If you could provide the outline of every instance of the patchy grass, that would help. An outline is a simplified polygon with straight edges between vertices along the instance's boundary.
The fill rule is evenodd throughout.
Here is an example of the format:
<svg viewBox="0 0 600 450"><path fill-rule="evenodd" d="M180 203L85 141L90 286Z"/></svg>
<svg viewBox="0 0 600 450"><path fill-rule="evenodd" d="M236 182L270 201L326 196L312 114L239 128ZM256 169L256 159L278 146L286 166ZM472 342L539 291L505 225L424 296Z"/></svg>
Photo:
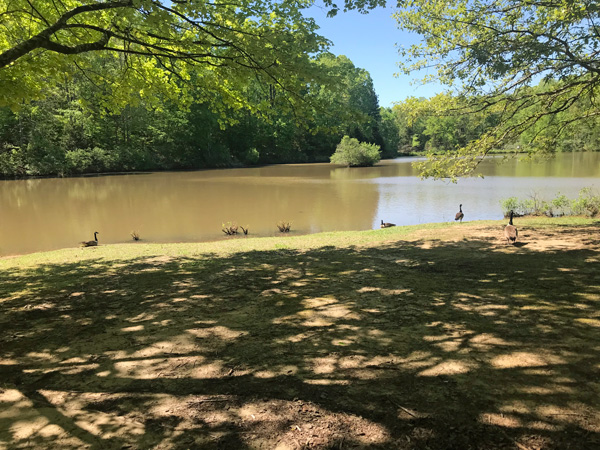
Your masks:
<svg viewBox="0 0 600 450"><path fill-rule="evenodd" d="M0 448L156 448L299 449L303 448L486 449L588 449L600 447L600 223L585 218L515 219L520 235L519 247L505 246L501 232L506 221L400 227L381 230L255 239L239 236L225 242L193 244L128 244L64 250L0 260Z"/></svg>

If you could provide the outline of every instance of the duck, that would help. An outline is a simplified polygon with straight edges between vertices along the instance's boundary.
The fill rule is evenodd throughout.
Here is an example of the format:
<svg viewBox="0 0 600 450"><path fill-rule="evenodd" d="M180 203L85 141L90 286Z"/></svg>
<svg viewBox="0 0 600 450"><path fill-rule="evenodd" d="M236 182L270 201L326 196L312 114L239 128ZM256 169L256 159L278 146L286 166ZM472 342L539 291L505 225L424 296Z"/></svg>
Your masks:
<svg viewBox="0 0 600 450"><path fill-rule="evenodd" d="M381 220L381 228L387 228L396 226L395 224L391 223L383 222L385 221Z"/></svg>
<svg viewBox="0 0 600 450"><path fill-rule="evenodd" d="M83 241L79 244L83 247L97 246L98 245L98 241L97 234L99 234L98 232L94 232L94 240L88 241Z"/></svg>
<svg viewBox="0 0 600 450"><path fill-rule="evenodd" d="M459 219L461 223L464 217L464 213L462 211L462 205L461 203L459 207L459 211L455 216L455 221L459 221Z"/></svg>
<svg viewBox="0 0 600 450"><path fill-rule="evenodd" d="M518 235L518 231L517 229L513 224L513 217L514 213L511 209L510 214L509 224L505 227L504 231L504 235L507 241L507 244L510 244L515 245L517 240Z"/></svg>

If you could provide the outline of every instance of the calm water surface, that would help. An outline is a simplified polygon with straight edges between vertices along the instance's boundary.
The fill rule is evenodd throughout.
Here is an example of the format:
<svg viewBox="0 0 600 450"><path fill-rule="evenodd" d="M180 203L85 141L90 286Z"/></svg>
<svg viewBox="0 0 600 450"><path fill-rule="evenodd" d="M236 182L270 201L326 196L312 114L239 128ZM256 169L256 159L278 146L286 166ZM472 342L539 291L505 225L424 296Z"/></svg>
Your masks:
<svg viewBox="0 0 600 450"><path fill-rule="evenodd" d="M512 159L501 165L489 160L481 169L486 178L466 178L455 184L442 181L420 180L411 165L415 158L386 160L371 168L344 168L328 164L282 165L256 168L157 173L114 176L0 181L0 256L77 246L79 241L93 239L93 232L98 230L100 243L130 242L130 231L137 230L145 242L184 242L222 239L221 225L229 221L249 227L251 236L277 235L276 222L283 220L292 222L292 233L297 234L336 230L361 230L378 228L381 219L401 225L451 221L462 202L466 220L502 219L500 200L512 196L525 198L534 193L549 200L559 192L574 199L582 187L591 187L600 192L600 152L560 154L554 159L541 162L526 162Z"/></svg>

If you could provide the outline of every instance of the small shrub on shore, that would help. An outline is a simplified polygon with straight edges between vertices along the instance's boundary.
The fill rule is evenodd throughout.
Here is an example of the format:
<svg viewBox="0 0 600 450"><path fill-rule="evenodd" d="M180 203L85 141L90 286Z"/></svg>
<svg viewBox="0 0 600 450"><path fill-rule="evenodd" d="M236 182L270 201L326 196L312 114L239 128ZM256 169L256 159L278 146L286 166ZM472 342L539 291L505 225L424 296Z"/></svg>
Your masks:
<svg viewBox="0 0 600 450"><path fill-rule="evenodd" d="M586 215L591 217L595 217L599 215L600 211L600 195L595 194L590 187L582 189L579 193L579 197L571 203L571 209L574 213L578 215Z"/></svg>

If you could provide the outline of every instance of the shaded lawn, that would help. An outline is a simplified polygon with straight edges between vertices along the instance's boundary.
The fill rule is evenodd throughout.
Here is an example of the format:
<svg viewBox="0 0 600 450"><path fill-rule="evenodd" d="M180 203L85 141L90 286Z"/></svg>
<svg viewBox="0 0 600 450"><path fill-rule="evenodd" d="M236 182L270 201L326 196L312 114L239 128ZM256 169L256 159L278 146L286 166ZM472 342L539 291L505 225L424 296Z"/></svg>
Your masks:
<svg viewBox="0 0 600 450"><path fill-rule="evenodd" d="M32 267L7 266L0 276L0 448L227 448L574 449L600 448L600 225L560 226L523 230L522 247L503 246L498 226L460 228L468 239L452 238L455 228L407 239L389 232L384 241L355 246L323 246L310 249L255 250L229 254L208 253L186 256L139 256L129 260L105 258L101 246L86 260L56 261Z"/></svg>

